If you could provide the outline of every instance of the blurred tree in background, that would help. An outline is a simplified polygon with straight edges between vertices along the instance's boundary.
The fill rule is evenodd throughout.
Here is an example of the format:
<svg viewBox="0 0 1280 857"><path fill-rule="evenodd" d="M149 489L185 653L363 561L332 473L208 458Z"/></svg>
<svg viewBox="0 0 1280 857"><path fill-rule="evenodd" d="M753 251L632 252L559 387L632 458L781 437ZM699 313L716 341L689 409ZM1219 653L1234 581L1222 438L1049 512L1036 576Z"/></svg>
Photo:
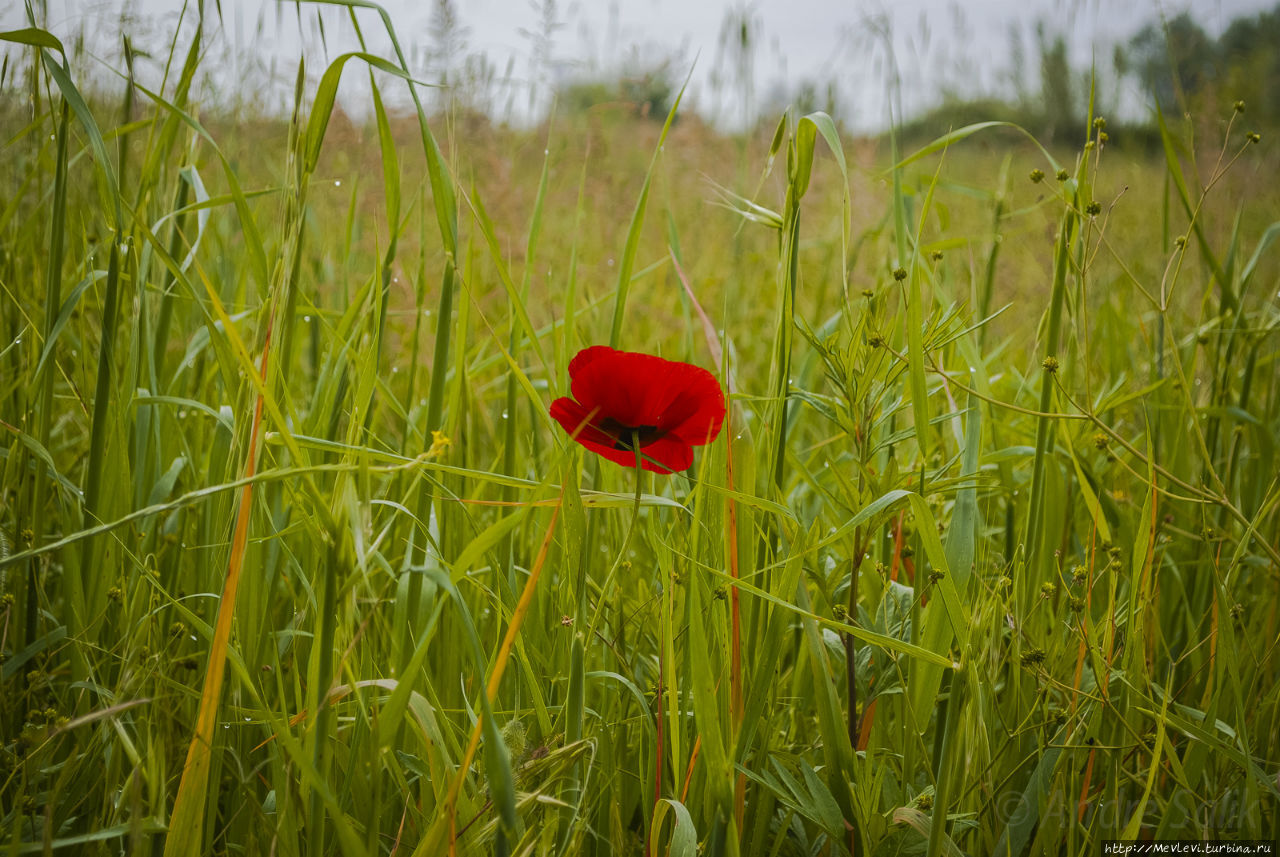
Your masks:
<svg viewBox="0 0 1280 857"><path fill-rule="evenodd" d="M1216 41L1186 12L1158 24L1150 24L1132 38L1125 49L1117 52L1122 69L1135 77L1165 114L1222 110L1225 104L1243 100L1248 106L1253 123L1275 124L1280 115L1280 6L1255 16L1236 18Z"/></svg>
<svg viewBox="0 0 1280 857"><path fill-rule="evenodd" d="M1258 114L1273 123L1280 119L1280 4L1276 7L1253 18L1242 18L1234 21L1218 41L1217 47L1223 72L1222 79L1225 94L1236 93L1236 97L1255 107Z"/></svg>

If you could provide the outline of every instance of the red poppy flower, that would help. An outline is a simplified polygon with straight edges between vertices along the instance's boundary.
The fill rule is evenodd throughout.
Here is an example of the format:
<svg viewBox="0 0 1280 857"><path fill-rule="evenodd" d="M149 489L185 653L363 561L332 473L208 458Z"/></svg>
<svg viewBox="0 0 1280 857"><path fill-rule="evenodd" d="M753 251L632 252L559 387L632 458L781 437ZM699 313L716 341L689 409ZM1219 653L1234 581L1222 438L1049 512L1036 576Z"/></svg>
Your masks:
<svg viewBox="0 0 1280 857"><path fill-rule="evenodd" d="M635 444L639 444L643 469L666 474L692 466L693 446L710 443L720 432L725 414L725 397L713 374L693 364L666 360L650 354L620 351L604 346L593 346L580 351L569 364L572 398L562 397L552 403L549 414L578 442L611 461L627 467L636 466Z"/></svg>

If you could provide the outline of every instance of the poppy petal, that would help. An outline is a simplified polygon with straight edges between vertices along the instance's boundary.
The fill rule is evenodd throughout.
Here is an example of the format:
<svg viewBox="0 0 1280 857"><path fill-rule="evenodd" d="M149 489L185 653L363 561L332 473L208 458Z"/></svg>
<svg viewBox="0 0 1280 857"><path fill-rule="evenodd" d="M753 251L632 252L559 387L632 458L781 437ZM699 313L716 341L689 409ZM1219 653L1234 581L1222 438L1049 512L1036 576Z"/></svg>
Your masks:
<svg viewBox="0 0 1280 857"><path fill-rule="evenodd" d="M570 364L571 388L574 398L588 407L598 407L600 416L628 426L654 426L666 432L674 432L693 444L708 443L717 436L724 417L724 396L714 375L696 365L668 360L652 355L619 351L603 346L594 346L579 353Z"/></svg>
<svg viewBox="0 0 1280 857"><path fill-rule="evenodd" d="M693 450L689 443L676 436L668 436L659 439L648 445L643 447L641 451L645 459L642 463L644 469L659 473L666 473L686 470L693 465Z"/></svg>
<svg viewBox="0 0 1280 857"><path fill-rule="evenodd" d="M650 400L655 394L662 395L662 360L653 356L620 352L600 345L586 350L592 354L580 362L577 357L571 364L571 391L576 400L589 407L598 407L601 418L610 418L622 424L632 426L655 425L645 419L654 409Z"/></svg>
<svg viewBox="0 0 1280 857"><path fill-rule="evenodd" d="M568 367L568 371L571 378L587 365L597 359L620 352L608 346L597 345L588 347L579 351L571 360Z"/></svg>
<svg viewBox="0 0 1280 857"><path fill-rule="evenodd" d="M636 455L621 438L628 433L641 439L644 469L663 474L690 468L693 460L692 446L709 443L719 435L725 416L725 397L715 375L697 366L642 353L621 351L605 346L593 346L580 351L569 363L571 398L556 399L550 413L573 438L596 453L624 467L635 467Z"/></svg>
<svg viewBox="0 0 1280 857"><path fill-rule="evenodd" d="M667 437L654 442L642 448L641 467L645 470L661 474L666 474L687 469L692 465L693 457L692 447L677 437ZM635 469L636 453L630 449L621 449L579 435L577 439L579 443L601 456L628 469Z"/></svg>
<svg viewBox="0 0 1280 857"><path fill-rule="evenodd" d="M585 445L589 440L597 445L612 446L615 439L592 424L594 416L592 411L570 398L564 397L555 400L550 409L550 416L557 421L572 438Z"/></svg>
<svg viewBox="0 0 1280 857"><path fill-rule="evenodd" d="M665 433L676 435L693 446L709 443L717 437L722 427L726 411L725 400L719 383L711 373L701 368L687 364L674 364L682 369L667 380L675 394L662 410L657 427Z"/></svg>

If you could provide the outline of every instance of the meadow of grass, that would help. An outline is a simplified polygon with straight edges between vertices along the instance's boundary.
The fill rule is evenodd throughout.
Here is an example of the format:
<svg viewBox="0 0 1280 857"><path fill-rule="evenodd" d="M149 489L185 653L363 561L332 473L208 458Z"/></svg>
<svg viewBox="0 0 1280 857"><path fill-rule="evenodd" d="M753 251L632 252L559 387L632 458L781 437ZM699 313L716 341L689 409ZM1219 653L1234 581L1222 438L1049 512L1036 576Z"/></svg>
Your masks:
<svg viewBox="0 0 1280 857"><path fill-rule="evenodd" d="M4 78L0 215L0 848L4 853L307 854L1096 854L1106 838L1280 838L1280 385L1275 144L1249 138L1248 112L1167 119L1158 152L1130 150L1100 116L1081 123L1077 145L1047 149L1013 127L969 127L934 141L852 140L822 113L730 138L677 113L665 126L610 106L513 131L464 114L386 111L387 92L410 92L403 56L353 57L301 74L291 121L203 112L189 89L201 61L196 43L176 46L163 88L89 99L53 34L36 28L3 35L27 63ZM593 343L659 354L714 370L731 399L726 428L686 475L645 474L594 458L547 416L575 352ZM338 80L366 91L372 116L354 122L333 107Z"/></svg>

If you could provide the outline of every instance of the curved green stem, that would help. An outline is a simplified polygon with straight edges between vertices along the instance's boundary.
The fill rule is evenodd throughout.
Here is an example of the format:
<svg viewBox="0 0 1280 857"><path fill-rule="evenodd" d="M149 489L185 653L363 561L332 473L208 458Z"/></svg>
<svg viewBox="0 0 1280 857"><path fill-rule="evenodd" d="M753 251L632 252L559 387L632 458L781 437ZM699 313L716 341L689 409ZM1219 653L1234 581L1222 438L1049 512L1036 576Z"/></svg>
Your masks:
<svg viewBox="0 0 1280 857"><path fill-rule="evenodd" d="M632 509L632 515L620 549L601 585L602 596L598 601L587 629L586 639L589 641L596 631L604 600L603 594L610 584L629 549L639 518L642 494L642 454L640 448L638 431L632 430L632 445L636 459L636 474L635 491Z"/></svg>

